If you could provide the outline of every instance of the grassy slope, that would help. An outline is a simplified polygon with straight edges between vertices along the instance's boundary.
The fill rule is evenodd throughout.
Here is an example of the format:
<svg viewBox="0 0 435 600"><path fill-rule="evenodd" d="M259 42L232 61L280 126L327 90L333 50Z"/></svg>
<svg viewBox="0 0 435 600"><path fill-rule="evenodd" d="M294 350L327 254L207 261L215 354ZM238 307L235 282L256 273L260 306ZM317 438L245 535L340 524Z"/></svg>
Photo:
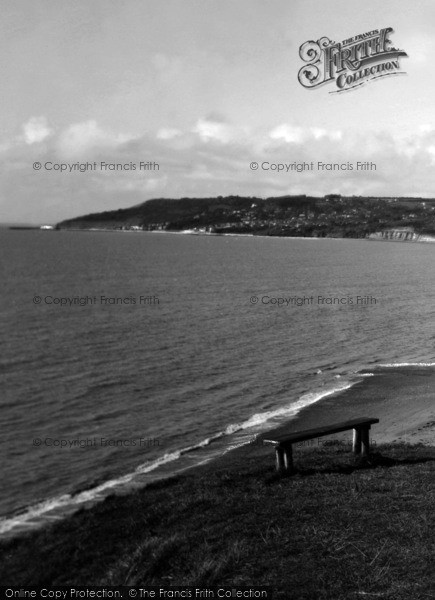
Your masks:
<svg viewBox="0 0 435 600"><path fill-rule="evenodd" d="M378 447L368 464L357 463L343 446L322 447L299 452L296 459L297 475L281 478L274 473L273 454L237 463L230 467L206 471L200 476L194 473L158 484L125 497L113 497L89 510L84 510L67 520L23 539L4 543L0 548L0 582L10 585L100 584L109 585L165 584L169 585L258 584L273 586L276 598L316 600L329 599L381 598L391 600L435 598L435 447L397 445Z"/></svg>

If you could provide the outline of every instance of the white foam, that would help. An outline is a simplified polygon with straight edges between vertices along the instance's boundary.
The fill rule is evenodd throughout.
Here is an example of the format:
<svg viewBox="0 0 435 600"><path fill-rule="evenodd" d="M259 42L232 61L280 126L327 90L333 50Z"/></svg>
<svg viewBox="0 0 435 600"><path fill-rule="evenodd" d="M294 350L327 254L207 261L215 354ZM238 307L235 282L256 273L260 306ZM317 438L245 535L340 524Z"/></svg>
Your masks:
<svg viewBox="0 0 435 600"><path fill-rule="evenodd" d="M29 508L25 513L17 515L8 519L0 519L0 534L8 532L18 526L25 524L49 511L67 504L71 503L71 497L68 495L63 495L56 498L49 499Z"/></svg>
<svg viewBox="0 0 435 600"><path fill-rule="evenodd" d="M435 366L435 362L405 362L403 363L394 363L380 364L379 367L388 368L410 367L430 367Z"/></svg>
<svg viewBox="0 0 435 600"><path fill-rule="evenodd" d="M238 431L253 427L263 426L269 421L281 417L294 416L302 409L317 402L323 398L336 393L343 391L352 387L356 383L343 382L343 384L320 392L310 392L301 396L299 400L283 407L270 411L255 414L245 421L238 424L229 425L224 432L229 435Z"/></svg>
<svg viewBox="0 0 435 600"><path fill-rule="evenodd" d="M73 506L79 507L80 505L106 496L109 490L131 483L137 474L146 474L168 463L178 460L181 456L209 445L213 441L240 431L254 427L264 429L268 421L279 418L294 416L303 408L317 402L323 398L350 388L354 383L344 383L325 391L307 393L300 397L298 401L274 410L255 414L245 421L228 425L225 430L203 440L198 443L164 455L153 461L145 463L137 467L135 471L124 476L109 480L97 486L74 495L66 494L48 499L28 508L25 512L13 516L13 517L0 519L0 534L7 533L18 527L38 525L32 521L42 518L52 517L48 514L52 511ZM236 442L225 449L225 453L233 448L250 442L244 441L240 443Z"/></svg>
<svg viewBox="0 0 435 600"><path fill-rule="evenodd" d="M205 439L198 443L173 452L165 454L165 455L153 461L145 463L136 468L135 473L138 473L142 474L150 472L163 465L173 461L178 460L181 456L198 449L208 446L213 441L225 435L224 431Z"/></svg>
<svg viewBox="0 0 435 600"><path fill-rule="evenodd" d="M178 460L182 455L192 451L209 445L213 440L223 436L223 432L209 438L207 438L199 443L165 455L153 461L143 464L136 468L134 472L118 478L109 480L93 488L86 490L75 495L66 494L48 499L29 508L24 512L13 517L9 518L0 519L0 535L8 532L16 528L27 524L30 525L33 520L44 516L51 511L64 508L72 505L76 506L93 501L100 496L104 498L108 490L125 485L131 482L137 474L146 474L170 462Z"/></svg>

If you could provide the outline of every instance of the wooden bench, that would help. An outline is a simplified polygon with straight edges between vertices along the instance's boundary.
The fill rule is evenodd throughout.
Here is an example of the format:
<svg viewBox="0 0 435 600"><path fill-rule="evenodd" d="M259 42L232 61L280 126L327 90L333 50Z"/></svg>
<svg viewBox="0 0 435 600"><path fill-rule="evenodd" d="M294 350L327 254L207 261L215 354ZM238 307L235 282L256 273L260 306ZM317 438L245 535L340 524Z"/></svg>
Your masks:
<svg viewBox="0 0 435 600"><path fill-rule="evenodd" d="M348 430L353 429L353 453L364 457L369 454L369 431L372 424L379 423L379 419L373 418L359 418L356 419L330 425L283 435L268 439L263 439L263 444L271 444L275 446L276 456L276 467L278 471L291 471L293 468L292 455L292 444Z"/></svg>

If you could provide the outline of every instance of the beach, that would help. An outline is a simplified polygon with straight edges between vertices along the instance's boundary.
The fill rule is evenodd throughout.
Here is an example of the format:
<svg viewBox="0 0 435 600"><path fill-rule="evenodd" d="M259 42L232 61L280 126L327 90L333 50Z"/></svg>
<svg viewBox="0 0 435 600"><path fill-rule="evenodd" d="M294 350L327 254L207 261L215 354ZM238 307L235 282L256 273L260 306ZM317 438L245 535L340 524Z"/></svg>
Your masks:
<svg viewBox="0 0 435 600"><path fill-rule="evenodd" d="M422 444L435 447L435 403L434 399L435 379L435 367L419 365L390 366L378 367L375 372L367 372L363 380L348 389L327 397L303 409L292 419L281 426L268 430L247 444L231 451L219 458L198 469L218 469L238 463L240 467L245 459L270 455L271 465L274 461L274 453L271 446L262 444L264 439L362 417L379 418L379 423L372 426L370 433L371 450L375 451L377 446L384 444ZM351 450L352 438L351 430L303 443L294 444L293 449L296 465L305 450L317 446L325 446L334 440Z"/></svg>
<svg viewBox="0 0 435 600"><path fill-rule="evenodd" d="M434 400L435 378L435 370L434 366L412 365L378 367L372 372L367 371L363 380L352 387L311 406L300 412L292 423L292 430L307 429L343 420L361 417L374 417L379 419L379 424L374 425L371 434L372 443L385 443L398 442L435 444L435 404ZM280 429L285 432L286 426Z"/></svg>

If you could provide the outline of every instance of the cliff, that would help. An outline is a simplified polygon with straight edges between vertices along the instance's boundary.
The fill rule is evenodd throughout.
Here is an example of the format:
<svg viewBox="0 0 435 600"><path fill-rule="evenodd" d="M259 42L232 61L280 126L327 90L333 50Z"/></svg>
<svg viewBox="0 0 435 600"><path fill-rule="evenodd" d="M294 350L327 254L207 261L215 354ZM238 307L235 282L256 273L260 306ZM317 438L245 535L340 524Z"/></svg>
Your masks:
<svg viewBox="0 0 435 600"><path fill-rule="evenodd" d="M419 233L415 232L412 228L398 228L394 229L388 229L368 235L370 239L384 241L395 241L418 242L435 242L435 236L430 235L426 235Z"/></svg>

